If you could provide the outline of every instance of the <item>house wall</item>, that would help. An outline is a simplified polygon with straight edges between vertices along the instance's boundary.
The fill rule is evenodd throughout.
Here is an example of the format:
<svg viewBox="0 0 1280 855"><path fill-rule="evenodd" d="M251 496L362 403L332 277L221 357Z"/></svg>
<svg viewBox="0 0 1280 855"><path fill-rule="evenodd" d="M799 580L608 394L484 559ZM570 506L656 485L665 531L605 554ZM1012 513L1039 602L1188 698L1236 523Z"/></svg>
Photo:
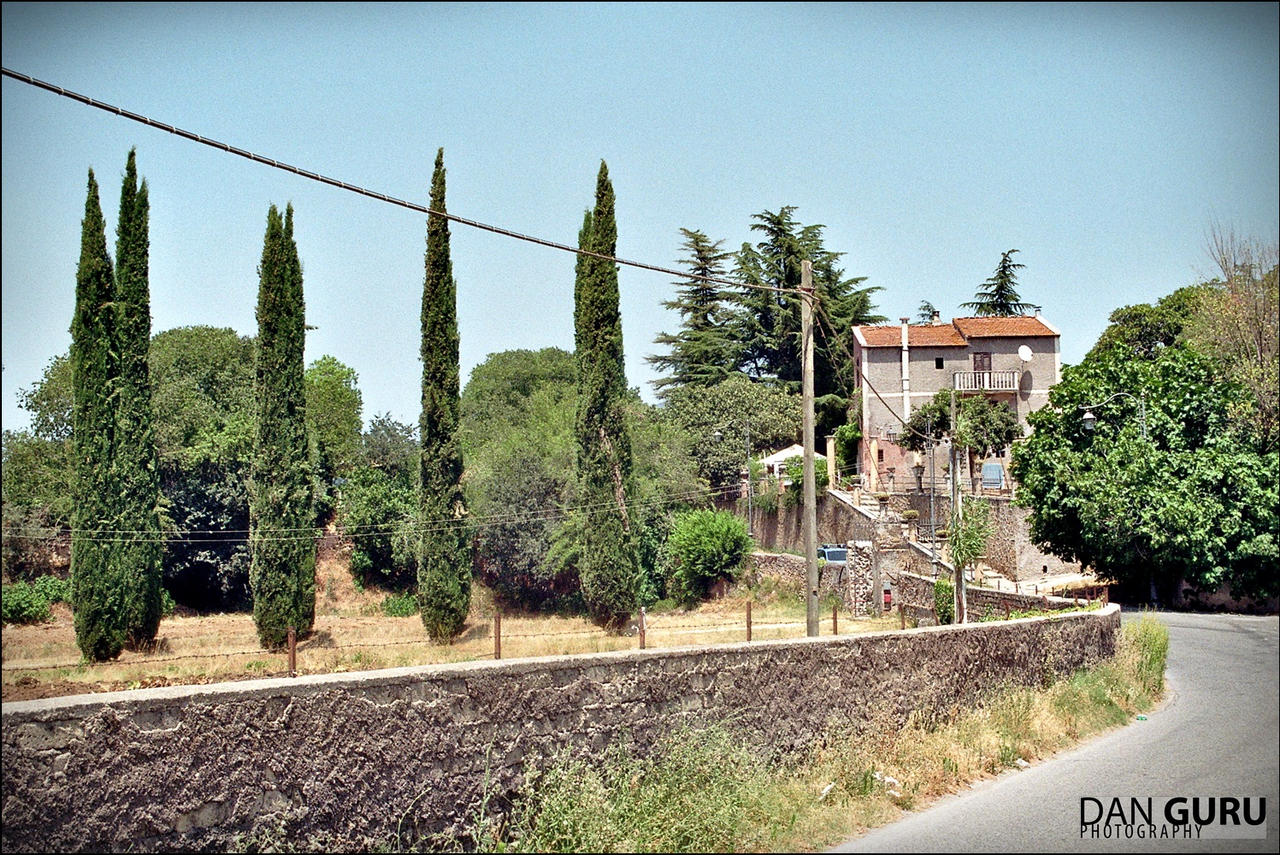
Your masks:
<svg viewBox="0 0 1280 855"><path fill-rule="evenodd" d="M967 347L916 346L910 349L908 361L910 412L927 402L940 390L952 388L954 372L973 372L973 353L991 352L992 371L1021 371L1018 392L1006 394L988 394L994 399L1003 400L1014 410L1025 429L1027 416L1048 403L1049 390L1060 378L1060 339L1056 337L1024 337L972 338ZM910 470L914 462L912 453L883 438L886 427L900 433L903 400L900 347L863 347L857 344L853 353L868 381L880 394L879 398L865 389L862 398L862 431L864 439L860 451L860 471L867 474L869 489L908 490L915 482ZM1018 356L1019 347L1026 345L1032 352L1032 359L1024 364ZM936 360L943 358L943 369L936 368ZM892 468L892 483L888 480Z"/></svg>
<svg viewBox="0 0 1280 855"><path fill-rule="evenodd" d="M883 721L900 725L912 711L945 715L1002 685L1038 685L1046 674L1067 675L1113 654L1121 616L1115 606L1104 611L1025 620L858 635L508 661L413 667L370 672L152 689L4 704L3 708L3 851L248 851L246 836L265 832L302 849L379 851L424 833L458 833L483 791L501 801L519 788L526 770L565 749L579 758L599 758L611 743L626 739L642 754L681 727L724 723L757 752L798 755L814 746L831 724Z"/></svg>

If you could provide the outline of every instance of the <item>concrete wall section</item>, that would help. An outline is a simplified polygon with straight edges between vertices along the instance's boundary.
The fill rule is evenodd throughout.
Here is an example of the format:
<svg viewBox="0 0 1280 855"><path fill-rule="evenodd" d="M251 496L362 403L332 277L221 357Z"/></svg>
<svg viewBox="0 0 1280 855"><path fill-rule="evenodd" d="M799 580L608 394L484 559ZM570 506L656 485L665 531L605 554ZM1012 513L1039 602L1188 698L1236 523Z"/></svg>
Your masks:
<svg viewBox="0 0 1280 855"><path fill-rule="evenodd" d="M1063 675L1113 654L1120 610L1114 607L1100 613L858 636L399 669L367 673L147 690L8 704L3 707L3 850L13 851L226 849L254 827L280 828L295 845L320 840L345 848L386 844L401 826L444 831L460 823L487 776L502 793L517 787L526 763L568 747L581 756L598 756L610 742L626 737L642 752L675 727L725 721L762 750L792 752L811 746L831 720L865 719L880 712L899 723L913 710L945 712L1002 683L1034 684L1049 670Z"/></svg>

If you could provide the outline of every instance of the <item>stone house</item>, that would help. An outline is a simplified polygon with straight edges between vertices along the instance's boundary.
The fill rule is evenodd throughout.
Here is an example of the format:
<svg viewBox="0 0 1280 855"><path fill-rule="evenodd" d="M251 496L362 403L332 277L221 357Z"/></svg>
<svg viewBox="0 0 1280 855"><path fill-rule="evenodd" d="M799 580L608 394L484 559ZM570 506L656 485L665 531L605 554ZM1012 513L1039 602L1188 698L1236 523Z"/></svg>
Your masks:
<svg viewBox="0 0 1280 855"><path fill-rule="evenodd" d="M895 443L911 413L943 389L954 389L962 395L982 394L1010 406L1027 432L1026 415L1047 404L1049 389L1061 379L1060 331L1041 316L1038 308L1034 315L1009 317L964 317L944 323L936 312L930 324L910 324L905 317L900 325L855 326L853 356L859 369L858 384L864 387L863 376L878 394L863 388L858 474L868 490L902 491L917 488L914 468L927 462ZM936 455L935 466L948 459L944 443Z"/></svg>

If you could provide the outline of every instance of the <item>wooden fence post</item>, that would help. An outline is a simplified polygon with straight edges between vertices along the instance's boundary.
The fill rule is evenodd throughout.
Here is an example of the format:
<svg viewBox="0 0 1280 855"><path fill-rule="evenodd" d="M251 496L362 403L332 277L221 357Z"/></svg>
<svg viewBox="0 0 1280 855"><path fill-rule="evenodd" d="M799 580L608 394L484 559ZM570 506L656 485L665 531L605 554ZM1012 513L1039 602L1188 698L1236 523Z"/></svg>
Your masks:
<svg viewBox="0 0 1280 855"><path fill-rule="evenodd" d="M752 603L749 599L746 604L746 639L748 643L752 640Z"/></svg>
<svg viewBox="0 0 1280 855"><path fill-rule="evenodd" d="M646 615L644 607L641 607L640 611L638 628L639 632L639 649L644 650L646 647Z"/></svg>
<svg viewBox="0 0 1280 855"><path fill-rule="evenodd" d="M290 626L287 633L288 663L288 671L291 678L297 676L296 661L296 632L294 627Z"/></svg>
<svg viewBox="0 0 1280 855"><path fill-rule="evenodd" d="M494 656L495 660L501 660L501 614L500 609L495 609L494 616L494 625L493 629L494 641Z"/></svg>

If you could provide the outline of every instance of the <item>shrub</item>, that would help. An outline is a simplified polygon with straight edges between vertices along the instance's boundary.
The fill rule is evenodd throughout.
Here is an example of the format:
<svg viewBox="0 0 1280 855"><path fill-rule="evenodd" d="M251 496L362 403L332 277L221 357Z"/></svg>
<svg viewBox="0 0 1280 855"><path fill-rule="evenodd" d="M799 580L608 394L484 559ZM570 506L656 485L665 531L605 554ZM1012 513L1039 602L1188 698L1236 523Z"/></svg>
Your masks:
<svg viewBox="0 0 1280 855"><path fill-rule="evenodd" d="M61 602L70 602L71 588L70 581L50 575L43 575L31 581L31 587L50 604Z"/></svg>
<svg viewBox="0 0 1280 855"><path fill-rule="evenodd" d="M12 585L4 585L1 594L3 624L13 623L26 624L43 622L50 619L50 602L34 585L24 582L19 582Z"/></svg>
<svg viewBox="0 0 1280 855"><path fill-rule="evenodd" d="M954 585L948 580L940 578L935 581L934 588L934 603L939 625L947 625L952 623L954 619Z"/></svg>
<svg viewBox="0 0 1280 855"><path fill-rule="evenodd" d="M667 590L670 597L686 604L692 604L705 597L711 584L722 577L735 581L753 544L742 519L727 511L695 510L678 515L664 547L664 555L668 578Z"/></svg>
<svg viewBox="0 0 1280 855"><path fill-rule="evenodd" d="M417 600L413 593L395 595L389 595L384 598L381 607L383 614L390 617L409 617L417 614L419 610Z"/></svg>

